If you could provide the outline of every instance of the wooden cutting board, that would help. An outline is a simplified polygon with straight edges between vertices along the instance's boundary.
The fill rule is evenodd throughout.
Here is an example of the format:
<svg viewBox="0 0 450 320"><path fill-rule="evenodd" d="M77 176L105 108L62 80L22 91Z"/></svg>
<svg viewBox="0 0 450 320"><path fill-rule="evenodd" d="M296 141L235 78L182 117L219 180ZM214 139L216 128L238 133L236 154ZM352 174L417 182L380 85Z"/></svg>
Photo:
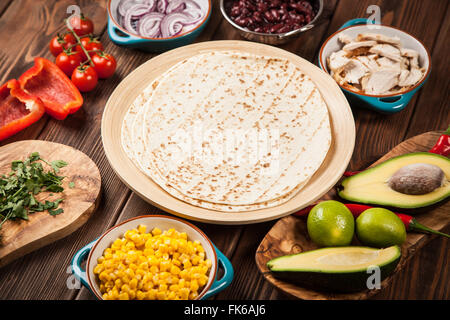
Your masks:
<svg viewBox="0 0 450 320"><path fill-rule="evenodd" d="M60 170L58 175L65 176L63 183L64 192L52 195L48 192L42 192L35 197L41 201L61 198L65 200L58 206L65 211L57 216L52 216L46 211L29 214L29 221L22 220L6 221L0 230L0 268L13 260L70 234L84 224L94 211L99 198L101 183L100 173L96 165L87 155L69 146L51 142L34 140L26 140L13 143L0 147L0 174L8 174L11 170L11 162L15 160L25 160L32 152L39 152L42 158L48 161L61 160L67 161L68 165ZM73 182L73 187L69 187L69 182ZM47 166L43 167L48 170Z"/></svg>
<svg viewBox="0 0 450 320"><path fill-rule="evenodd" d="M307 232L306 223L306 219L290 215L279 220L266 235L257 249L255 257L257 266L260 271L268 281L281 290L290 295L302 299L325 300L346 299L366 299L376 294L380 290L369 290L353 293L332 293L320 292L308 289L274 278L268 269L266 263L273 258L288 254L293 254L305 251L313 250L319 248L310 239ZM428 132L409 139L401 143L372 165L373 166L393 157L412 152L428 151L432 148L442 133L440 132ZM406 241L402 246L402 257L396 269L393 274L382 282L381 286L381 290L390 284L396 273L400 272L419 249L436 236L417 233L408 233ZM448 202L414 216L421 223L436 230L442 231L446 229L450 223L450 202ZM339 199L333 188L323 199Z"/></svg>

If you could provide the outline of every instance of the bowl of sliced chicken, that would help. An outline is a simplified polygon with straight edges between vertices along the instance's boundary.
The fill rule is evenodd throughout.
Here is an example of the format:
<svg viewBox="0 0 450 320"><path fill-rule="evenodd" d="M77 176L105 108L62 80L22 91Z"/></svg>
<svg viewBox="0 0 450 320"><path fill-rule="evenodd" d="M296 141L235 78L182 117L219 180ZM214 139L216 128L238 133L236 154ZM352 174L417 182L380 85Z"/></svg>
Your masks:
<svg viewBox="0 0 450 320"><path fill-rule="evenodd" d="M389 26L374 24L369 19L359 18L349 21L327 39L321 47L319 55L319 66L324 70L329 73L342 89L352 104L389 114L397 112L405 108L413 96L427 80L431 69L431 62L429 53L423 44L413 36L399 29Z"/></svg>

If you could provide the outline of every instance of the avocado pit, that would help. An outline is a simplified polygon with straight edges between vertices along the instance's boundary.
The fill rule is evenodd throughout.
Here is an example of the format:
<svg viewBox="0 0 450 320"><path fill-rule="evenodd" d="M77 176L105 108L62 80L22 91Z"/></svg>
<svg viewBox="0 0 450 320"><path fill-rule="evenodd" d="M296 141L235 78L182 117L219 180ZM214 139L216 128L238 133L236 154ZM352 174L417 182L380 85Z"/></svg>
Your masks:
<svg viewBox="0 0 450 320"><path fill-rule="evenodd" d="M420 195L427 194L442 186L445 176L443 170L439 167L435 165L424 163L415 163L404 166L394 173L388 181L388 186L392 189L398 192L409 195Z"/></svg>

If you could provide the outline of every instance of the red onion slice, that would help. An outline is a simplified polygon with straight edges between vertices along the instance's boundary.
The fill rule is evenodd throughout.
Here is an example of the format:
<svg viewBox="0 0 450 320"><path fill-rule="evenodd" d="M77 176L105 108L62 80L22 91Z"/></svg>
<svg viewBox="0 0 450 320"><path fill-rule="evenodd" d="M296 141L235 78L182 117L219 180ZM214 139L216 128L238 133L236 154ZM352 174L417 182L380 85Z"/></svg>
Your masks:
<svg viewBox="0 0 450 320"><path fill-rule="evenodd" d="M166 13L168 14L176 12L180 12L186 9L186 4L184 0L173 0L169 2L166 9Z"/></svg>
<svg viewBox="0 0 450 320"><path fill-rule="evenodd" d="M132 21L137 19L135 18L139 18L149 12L151 8L147 5L143 4L135 4L128 9L124 17L124 26L127 31L134 33L136 33L136 29L133 25Z"/></svg>
<svg viewBox="0 0 450 320"><path fill-rule="evenodd" d="M164 38L171 37L181 32L182 29L184 24L189 24L190 22L190 17L183 13L172 13L167 15L162 19L161 24L161 33Z"/></svg>
<svg viewBox="0 0 450 320"><path fill-rule="evenodd" d="M196 24L204 17L204 13L198 3L194 0L121 0L117 9L119 24L125 28L128 32L140 35L149 38L163 37L165 38L172 37L181 33L185 26Z"/></svg>
<svg viewBox="0 0 450 320"><path fill-rule="evenodd" d="M160 29L161 21L164 17L165 15L161 13L157 12L151 12L142 17L139 22L138 31L140 35L145 37L152 38L156 38L160 33Z"/></svg>
<svg viewBox="0 0 450 320"><path fill-rule="evenodd" d="M157 11L161 13L166 13L166 11L168 4L168 0L158 0L156 8Z"/></svg>

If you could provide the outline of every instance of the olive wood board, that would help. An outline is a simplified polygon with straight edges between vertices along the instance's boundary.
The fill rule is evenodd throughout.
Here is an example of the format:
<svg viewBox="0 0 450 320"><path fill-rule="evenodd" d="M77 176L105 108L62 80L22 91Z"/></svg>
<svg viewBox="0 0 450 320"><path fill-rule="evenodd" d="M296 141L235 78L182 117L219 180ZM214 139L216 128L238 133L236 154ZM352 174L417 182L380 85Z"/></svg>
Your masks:
<svg viewBox="0 0 450 320"><path fill-rule="evenodd" d="M352 293L335 293L314 291L276 278L271 274L266 265L269 260L283 255L299 253L305 251L313 250L319 248L309 238L307 231L305 218L291 215L279 220L266 235L258 247L255 256L256 263L259 270L268 281L276 287L291 296L302 299L318 300L366 299L376 294L391 283L396 273L400 272L419 249L436 236L419 233L408 233L406 240L402 246L402 255L399 263L393 273L381 283L381 289L368 290ZM374 163L371 167L393 157L413 152L422 152L430 150L438 140L442 132L428 132L409 139L399 144L384 156ZM450 202L448 201L414 216L419 222L436 230L443 231L448 227L450 220ZM333 188L322 200L332 199L339 200Z"/></svg>
<svg viewBox="0 0 450 320"><path fill-rule="evenodd" d="M279 48L267 45L245 41L224 40L203 42L186 46L169 51L155 57L143 64L126 77L116 88L108 100L102 117L101 132L105 152L111 166L122 181L140 197L151 204L167 212L185 218L208 223L236 225L260 222L276 219L288 215L305 207L317 200L338 182L349 162L354 148L355 140L355 124L350 107L344 95L336 83L330 76L308 61L294 54ZM236 51L253 54L278 57L287 59L298 67L314 81L328 107L332 132L332 141L328 153L321 166L305 186L290 200L278 206L243 212L223 212L202 208L189 204L170 195L151 179L141 172L138 168L128 157L121 144L121 129L124 117L129 107L140 93L156 78L180 61L198 54L210 51Z"/></svg>
<svg viewBox="0 0 450 320"><path fill-rule="evenodd" d="M31 213L28 220L17 219L6 221L0 230L0 266L3 266L18 258L64 237L72 233L85 223L95 210L99 198L101 186L101 179L99 170L94 162L86 155L80 151L68 146L51 142L36 140L27 140L13 143L0 147L0 174L8 174L11 170L11 163L15 160L25 160L32 152L39 152L41 158L47 161L62 160L68 162L67 166L60 169L57 175L64 176L63 184L64 192L58 193L42 192L35 196L39 201L64 199L58 206L65 211L52 217L47 211ZM43 164L45 171L49 170L50 166Z"/></svg>

